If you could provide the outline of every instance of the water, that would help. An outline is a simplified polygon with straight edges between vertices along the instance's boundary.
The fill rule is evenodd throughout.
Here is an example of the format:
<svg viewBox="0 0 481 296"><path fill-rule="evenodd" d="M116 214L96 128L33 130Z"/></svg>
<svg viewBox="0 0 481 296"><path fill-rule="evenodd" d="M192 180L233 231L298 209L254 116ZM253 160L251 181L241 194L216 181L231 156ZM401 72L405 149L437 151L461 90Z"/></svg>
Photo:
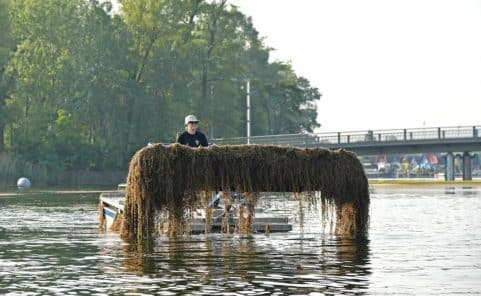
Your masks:
<svg viewBox="0 0 481 296"><path fill-rule="evenodd" d="M248 236L213 234L170 239L160 238L151 243L132 245L125 243L116 234L102 234L98 232L97 193L67 194L42 193L11 196L0 194L0 294L45 295L96 295L117 294L138 295L147 294L170 295L180 294L205 295L260 295L264 294L331 295L337 294L366 295L400 295L481 294L481 187L416 187L378 186L371 189L371 221L368 239L360 241L342 239L324 232L320 227L318 210L303 208L304 220L301 224L298 202L280 197L266 198L263 202L272 212L289 215L294 224L294 230L287 234L256 235Z"/></svg>

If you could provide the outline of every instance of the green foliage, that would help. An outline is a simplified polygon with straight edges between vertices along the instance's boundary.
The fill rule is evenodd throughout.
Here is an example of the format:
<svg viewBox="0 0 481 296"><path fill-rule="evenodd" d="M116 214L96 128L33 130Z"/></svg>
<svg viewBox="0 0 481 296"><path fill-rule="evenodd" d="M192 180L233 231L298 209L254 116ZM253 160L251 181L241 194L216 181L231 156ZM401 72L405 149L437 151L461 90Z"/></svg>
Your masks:
<svg viewBox="0 0 481 296"><path fill-rule="evenodd" d="M11 0L0 0L0 152L4 151L4 128L6 124L6 119L7 115L5 109L5 105L6 97L7 93L13 82L13 80L5 74L5 70L11 54L14 49L15 51L15 41L11 33L10 24L10 20L8 16L8 12L10 8Z"/></svg>
<svg viewBox="0 0 481 296"><path fill-rule="evenodd" d="M264 45L250 19L225 1L183 0L120 0L123 8L119 15L112 15L109 2L90 0L0 0L0 150L5 149L30 163L58 171L83 169L98 170L126 168L133 153L148 142L171 142L182 128L184 114L194 113L202 119L202 126L209 137L245 136L245 80L251 79L253 135L310 131L317 127L315 102L320 99L320 92L311 86L308 80L297 76L288 63L269 63L270 49Z"/></svg>

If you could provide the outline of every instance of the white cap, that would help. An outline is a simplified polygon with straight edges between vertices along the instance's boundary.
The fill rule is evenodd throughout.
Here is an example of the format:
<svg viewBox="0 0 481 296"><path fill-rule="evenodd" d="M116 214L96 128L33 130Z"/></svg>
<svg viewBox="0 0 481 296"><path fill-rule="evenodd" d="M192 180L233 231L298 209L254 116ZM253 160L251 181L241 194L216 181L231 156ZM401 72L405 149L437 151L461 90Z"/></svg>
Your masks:
<svg viewBox="0 0 481 296"><path fill-rule="evenodd" d="M199 120L193 115L188 115L185 117L184 124L186 125L190 122L199 122Z"/></svg>

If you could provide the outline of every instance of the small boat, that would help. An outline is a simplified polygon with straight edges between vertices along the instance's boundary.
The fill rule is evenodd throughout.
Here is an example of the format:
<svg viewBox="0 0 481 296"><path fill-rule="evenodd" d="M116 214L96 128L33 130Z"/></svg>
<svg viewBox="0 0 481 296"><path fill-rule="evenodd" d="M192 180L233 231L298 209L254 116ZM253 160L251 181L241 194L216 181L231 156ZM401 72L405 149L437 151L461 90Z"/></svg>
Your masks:
<svg viewBox="0 0 481 296"><path fill-rule="evenodd" d="M124 208L125 190L126 184L123 183L118 185L117 191L104 192L100 193L100 204L99 209L100 223L99 228L102 230L112 231L116 232L120 230L119 227L121 218Z"/></svg>
<svg viewBox="0 0 481 296"><path fill-rule="evenodd" d="M117 191L107 192L100 193L100 211L102 211L100 219L102 224L100 228L109 231L119 232L120 218L124 210L125 188L125 184L119 184ZM275 216L266 213L260 208L255 208L254 219L252 229L252 233L263 233L288 232L292 230L292 224L289 224L288 217L282 216ZM204 209L197 209L191 212L191 218L188 219L189 223L189 233L194 234L205 233L206 215ZM212 206L212 210L210 228L210 232L220 232L225 218L225 213L222 204ZM238 225L238 220L236 206L236 202L233 202L233 209L229 213L228 223L231 230L235 230Z"/></svg>

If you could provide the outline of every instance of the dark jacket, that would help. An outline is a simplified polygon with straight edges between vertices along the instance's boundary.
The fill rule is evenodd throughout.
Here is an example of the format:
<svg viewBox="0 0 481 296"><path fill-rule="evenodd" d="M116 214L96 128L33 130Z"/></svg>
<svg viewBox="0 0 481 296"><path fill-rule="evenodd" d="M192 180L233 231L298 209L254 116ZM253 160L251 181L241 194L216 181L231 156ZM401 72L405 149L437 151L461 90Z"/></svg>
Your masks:
<svg viewBox="0 0 481 296"><path fill-rule="evenodd" d="M192 147L197 147L202 146L206 147L208 146L208 142L206 136L202 133L198 131L196 131L196 133L192 135L185 131L178 137L177 142L178 143Z"/></svg>

